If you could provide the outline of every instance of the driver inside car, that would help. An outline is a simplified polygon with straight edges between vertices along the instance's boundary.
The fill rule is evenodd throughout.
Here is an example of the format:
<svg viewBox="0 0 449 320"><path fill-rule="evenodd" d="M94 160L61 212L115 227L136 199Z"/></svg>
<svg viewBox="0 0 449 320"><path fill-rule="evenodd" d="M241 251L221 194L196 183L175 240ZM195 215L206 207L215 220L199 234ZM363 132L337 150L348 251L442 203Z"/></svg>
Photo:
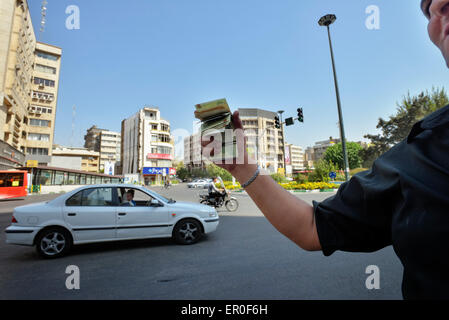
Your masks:
<svg viewBox="0 0 449 320"><path fill-rule="evenodd" d="M134 190L130 189L125 193L126 197L126 200L120 205L123 206L130 206L134 207L136 206L136 202L134 200Z"/></svg>

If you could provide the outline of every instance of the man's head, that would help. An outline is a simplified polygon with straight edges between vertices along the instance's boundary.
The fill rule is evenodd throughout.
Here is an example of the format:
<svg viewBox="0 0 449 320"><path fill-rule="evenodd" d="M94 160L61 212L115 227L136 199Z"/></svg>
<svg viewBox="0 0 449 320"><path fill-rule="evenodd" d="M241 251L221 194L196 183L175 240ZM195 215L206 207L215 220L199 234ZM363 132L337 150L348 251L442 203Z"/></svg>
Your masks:
<svg viewBox="0 0 449 320"><path fill-rule="evenodd" d="M427 18L429 20L428 29L429 36L432 42L439 48L443 55L446 61L447 66L449 67L449 0L421 0L421 8L424 14Z"/></svg>
<svg viewBox="0 0 449 320"><path fill-rule="evenodd" d="M126 193L126 197L128 202L132 201L134 197L134 190L128 190Z"/></svg>

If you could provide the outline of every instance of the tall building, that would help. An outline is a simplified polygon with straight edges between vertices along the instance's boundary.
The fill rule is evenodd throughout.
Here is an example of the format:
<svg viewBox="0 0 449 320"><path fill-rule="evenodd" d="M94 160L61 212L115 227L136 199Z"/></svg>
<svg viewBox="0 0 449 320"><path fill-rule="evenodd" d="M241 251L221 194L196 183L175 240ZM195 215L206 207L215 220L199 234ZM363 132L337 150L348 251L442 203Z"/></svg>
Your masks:
<svg viewBox="0 0 449 320"><path fill-rule="evenodd" d="M122 121L121 140L121 146L122 174L138 174L146 185L162 181L167 176L177 173L173 167L174 149L174 140L170 132L170 122L161 118L160 110L156 107L144 107L131 117Z"/></svg>
<svg viewBox="0 0 449 320"><path fill-rule="evenodd" d="M184 141L184 166L190 170L200 168L204 169L206 165L205 160L202 156L201 139L201 133L197 133L192 135L185 138Z"/></svg>
<svg viewBox="0 0 449 320"><path fill-rule="evenodd" d="M293 175L299 171L304 170L305 166L305 153L302 147L291 144L287 144L286 146L287 152L286 159L287 166L291 166L292 171Z"/></svg>
<svg viewBox="0 0 449 320"><path fill-rule="evenodd" d="M36 41L27 1L23 0L1 0L0 5L0 127L4 130L0 131L1 148L0 153L2 157L4 152L18 154L27 155L26 159L37 160L42 164L48 164L51 156L54 131L54 126L57 98L60 63L62 50L57 47Z"/></svg>
<svg viewBox="0 0 449 320"><path fill-rule="evenodd" d="M99 167L100 171L104 171L106 163L109 162L114 163L116 168L120 166L121 156L121 134L117 132L110 131L105 129L101 129L95 126L93 126L87 130L87 134L85 136L85 142L84 147L90 150L94 151L99 152L100 156L100 160Z"/></svg>
<svg viewBox="0 0 449 320"><path fill-rule="evenodd" d="M283 171L284 165L284 138L281 129L275 129L275 118L278 114L274 112L258 109L249 109L241 108L238 109L243 126L248 137L247 147L249 152L256 158L259 165L270 173L274 173Z"/></svg>

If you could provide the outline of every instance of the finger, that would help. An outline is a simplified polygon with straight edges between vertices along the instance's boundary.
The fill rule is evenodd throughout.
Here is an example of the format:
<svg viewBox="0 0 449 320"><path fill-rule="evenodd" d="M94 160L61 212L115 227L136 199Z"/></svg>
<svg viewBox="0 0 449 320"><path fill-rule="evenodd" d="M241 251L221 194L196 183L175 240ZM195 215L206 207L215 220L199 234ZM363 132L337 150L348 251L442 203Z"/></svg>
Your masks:
<svg viewBox="0 0 449 320"><path fill-rule="evenodd" d="M235 111L232 118L234 127L236 129L240 129L244 130L243 125L239 116L239 111Z"/></svg>

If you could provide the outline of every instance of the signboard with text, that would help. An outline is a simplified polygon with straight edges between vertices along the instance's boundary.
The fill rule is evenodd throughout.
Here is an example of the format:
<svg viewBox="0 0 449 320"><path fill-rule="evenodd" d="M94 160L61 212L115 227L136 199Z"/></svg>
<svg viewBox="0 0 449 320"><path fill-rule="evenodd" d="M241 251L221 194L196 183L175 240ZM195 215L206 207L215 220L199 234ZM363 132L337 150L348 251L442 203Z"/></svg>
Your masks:
<svg viewBox="0 0 449 320"><path fill-rule="evenodd" d="M147 159L151 159L168 160L172 160L172 156L169 154L167 154L151 153L147 155Z"/></svg>

